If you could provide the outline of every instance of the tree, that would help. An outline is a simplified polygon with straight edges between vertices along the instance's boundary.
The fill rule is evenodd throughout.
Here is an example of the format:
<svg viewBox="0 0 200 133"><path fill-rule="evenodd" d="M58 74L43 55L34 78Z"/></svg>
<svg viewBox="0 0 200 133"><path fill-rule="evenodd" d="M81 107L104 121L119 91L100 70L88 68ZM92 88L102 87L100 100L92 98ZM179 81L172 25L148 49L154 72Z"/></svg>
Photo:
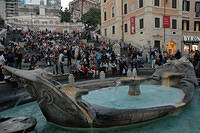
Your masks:
<svg viewBox="0 0 200 133"><path fill-rule="evenodd" d="M90 10L82 16L82 20L84 24L86 24L90 26L98 26L96 25L101 24L101 10L98 8L90 8Z"/></svg>
<svg viewBox="0 0 200 133"><path fill-rule="evenodd" d="M66 7L64 11L62 11L62 8L59 13L59 17L61 18L61 22L71 22L71 15L68 9Z"/></svg>

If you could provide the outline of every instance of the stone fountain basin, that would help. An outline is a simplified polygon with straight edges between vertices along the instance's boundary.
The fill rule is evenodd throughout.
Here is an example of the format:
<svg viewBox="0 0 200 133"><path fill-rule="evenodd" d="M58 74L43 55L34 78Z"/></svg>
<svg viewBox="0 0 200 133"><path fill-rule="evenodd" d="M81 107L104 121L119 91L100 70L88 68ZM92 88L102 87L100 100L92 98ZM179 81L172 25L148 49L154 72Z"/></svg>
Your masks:
<svg viewBox="0 0 200 133"><path fill-rule="evenodd" d="M118 78L108 78L100 80L92 80L80 82L76 82L75 84L68 84L64 85L54 84L49 74L40 69L32 71L27 71L19 70L9 67L3 67L7 72L11 73L13 77L15 77L17 81L22 83L34 99L38 101L41 110L47 121L61 126L68 127L88 128L92 126L95 128L103 128L120 126L127 125L144 122L160 118L168 115L174 112L180 108L185 106L192 100L194 93L194 83L189 79L185 76L184 78L174 77L176 79L170 80L170 86L181 90L184 94L183 95L178 102L168 104L149 107L119 109L100 105L96 105L88 102L80 98L91 90L114 86ZM145 81L145 85L157 85L161 86L162 82L157 74L155 77L159 80L155 80L152 78L147 81ZM104 98L102 95L102 99Z"/></svg>
<svg viewBox="0 0 200 133"><path fill-rule="evenodd" d="M179 88L175 88L171 87L172 89L176 89L178 91L182 94L176 102L163 105L159 105L150 107L132 108L125 108L127 109L122 108L122 109L118 108L100 105L93 103L87 100L86 102L84 98L80 99L82 100L78 99L80 105L85 105L89 103L90 106L95 110L96 114L96 119L94 119L93 123L93 127L99 128L106 127L113 127L126 125L139 123L148 121L160 118L169 115L173 113L179 109L185 106L192 100L194 93L194 89L189 87L184 84L183 85L179 85ZM106 87L113 86L113 82L119 81L121 79L111 78L112 79L107 79L103 81L95 80L88 81L76 83L81 88L87 88L90 90L89 93L93 91L95 91L91 89L95 87L101 90L94 90L99 92ZM151 80L147 80L149 81L144 84L147 85L152 85L152 82L156 86L159 84ZM104 96L102 96L102 99L104 99ZM81 101L85 101L84 103ZM85 95L81 96L84 97Z"/></svg>

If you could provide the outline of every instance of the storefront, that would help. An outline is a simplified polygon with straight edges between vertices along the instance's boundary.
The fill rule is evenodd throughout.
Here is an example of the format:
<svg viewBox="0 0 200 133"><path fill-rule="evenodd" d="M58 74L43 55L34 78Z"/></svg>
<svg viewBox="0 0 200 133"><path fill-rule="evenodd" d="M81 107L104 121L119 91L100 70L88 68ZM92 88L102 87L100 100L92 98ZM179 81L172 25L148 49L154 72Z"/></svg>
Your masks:
<svg viewBox="0 0 200 133"><path fill-rule="evenodd" d="M200 46L200 36L183 36L184 47L184 51L188 52L189 53L192 51L199 50Z"/></svg>

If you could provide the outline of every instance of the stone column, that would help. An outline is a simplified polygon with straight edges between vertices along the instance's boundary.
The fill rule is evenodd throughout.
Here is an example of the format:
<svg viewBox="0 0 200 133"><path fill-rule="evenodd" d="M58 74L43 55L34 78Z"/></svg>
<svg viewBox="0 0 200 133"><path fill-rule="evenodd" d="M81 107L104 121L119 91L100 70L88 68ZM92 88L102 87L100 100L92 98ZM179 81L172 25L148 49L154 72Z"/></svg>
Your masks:
<svg viewBox="0 0 200 133"><path fill-rule="evenodd" d="M104 71L101 71L100 74L100 80L105 80L105 75Z"/></svg>

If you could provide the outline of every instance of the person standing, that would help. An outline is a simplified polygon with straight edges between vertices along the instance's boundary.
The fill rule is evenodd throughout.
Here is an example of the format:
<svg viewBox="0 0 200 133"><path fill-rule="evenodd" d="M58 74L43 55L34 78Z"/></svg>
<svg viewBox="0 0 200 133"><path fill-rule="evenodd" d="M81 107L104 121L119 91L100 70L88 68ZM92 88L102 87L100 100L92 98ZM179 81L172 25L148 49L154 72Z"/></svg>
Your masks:
<svg viewBox="0 0 200 133"><path fill-rule="evenodd" d="M175 57L176 59L180 59L181 57L181 53L178 49L176 53L175 52Z"/></svg>
<svg viewBox="0 0 200 133"><path fill-rule="evenodd" d="M68 48L67 51L67 57L68 61L67 64L68 66L71 65L72 52L70 48Z"/></svg>
<svg viewBox="0 0 200 133"><path fill-rule="evenodd" d="M13 53L10 51L9 50L7 57L7 65L11 67L14 67L14 57L15 57Z"/></svg>
<svg viewBox="0 0 200 133"><path fill-rule="evenodd" d="M4 80L4 76L2 70L3 68L2 67L4 64L6 60L5 59L2 51L0 51L0 81L3 81Z"/></svg>
<svg viewBox="0 0 200 133"><path fill-rule="evenodd" d="M61 53L59 54L58 65L58 72L64 74L64 57L63 53Z"/></svg>
<svg viewBox="0 0 200 133"><path fill-rule="evenodd" d="M155 68L156 56L154 51L152 51L150 55L152 63L152 68Z"/></svg>
<svg viewBox="0 0 200 133"><path fill-rule="evenodd" d="M23 56L22 53L21 54L19 50L17 50L16 53L15 57L16 55L16 67L17 69L21 69Z"/></svg>
<svg viewBox="0 0 200 133"><path fill-rule="evenodd" d="M3 66L4 65L6 61L3 54L3 51L0 51L0 66Z"/></svg>
<svg viewBox="0 0 200 133"><path fill-rule="evenodd" d="M57 49L54 50L53 61L53 72L54 74L58 74L58 63L59 53Z"/></svg>

